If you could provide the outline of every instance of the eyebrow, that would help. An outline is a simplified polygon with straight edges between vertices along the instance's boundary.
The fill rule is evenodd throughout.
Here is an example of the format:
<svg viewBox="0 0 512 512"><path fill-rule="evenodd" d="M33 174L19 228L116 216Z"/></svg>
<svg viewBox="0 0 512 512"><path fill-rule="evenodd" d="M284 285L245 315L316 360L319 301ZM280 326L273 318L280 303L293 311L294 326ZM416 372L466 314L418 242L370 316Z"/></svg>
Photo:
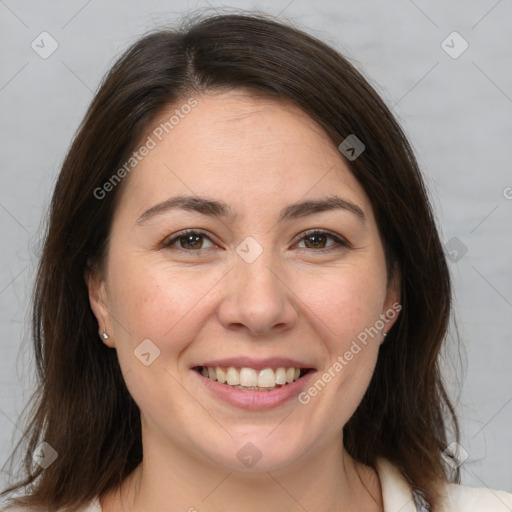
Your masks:
<svg viewBox="0 0 512 512"><path fill-rule="evenodd" d="M224 202L197 196L177 196L168 199L149 208L140 215L136 222L138 224L142 224L159 215L174 209L180 209L197 212L201 214L218 218L234 218L234 213L230 207ZM351 212L362 222L366 222L366 217L362 209L356 204L347 200L334 196L330 196L324 198L299 202L291 204L280 211L279 222L286 220L298 218L320 212L337 209L342 209Z"/></svg>

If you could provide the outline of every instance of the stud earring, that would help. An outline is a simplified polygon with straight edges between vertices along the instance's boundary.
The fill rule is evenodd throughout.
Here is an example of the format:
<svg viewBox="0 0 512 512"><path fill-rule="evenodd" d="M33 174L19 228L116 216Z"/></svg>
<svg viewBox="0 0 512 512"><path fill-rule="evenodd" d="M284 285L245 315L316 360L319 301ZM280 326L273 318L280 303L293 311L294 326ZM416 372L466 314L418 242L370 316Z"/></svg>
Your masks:
<svg viewBox="0 0 512 512"><path fill-rule="evenodd" d="M103 340L108 340L109 338L109 336L106 331L103 331L100 335Z"/></svg>

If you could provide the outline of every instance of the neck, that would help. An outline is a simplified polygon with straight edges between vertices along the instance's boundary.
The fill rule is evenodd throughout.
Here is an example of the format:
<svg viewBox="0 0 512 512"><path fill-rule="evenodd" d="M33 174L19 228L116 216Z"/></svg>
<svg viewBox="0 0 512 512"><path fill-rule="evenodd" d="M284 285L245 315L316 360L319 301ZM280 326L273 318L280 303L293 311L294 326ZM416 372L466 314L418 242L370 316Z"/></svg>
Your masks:
<svg viewBox="0 0 512 512"><path fill-rule="evenodd" d="M241 510L245 512L266 512L317 510L328 512L350 512L361 510L368 512L380 512L382 508L381 490L378 476L373 469L355 462L344 449L340 435L338 440L312 448L309 453L291 464L274 470L242 472L223 468L204 457L192 455L175 447L165 452L159 443L143 443L144 453L143 461L123 483L120 489L100 498L103 512L141 512L149 510L181 510L191 512L233 512Z"/></svg>

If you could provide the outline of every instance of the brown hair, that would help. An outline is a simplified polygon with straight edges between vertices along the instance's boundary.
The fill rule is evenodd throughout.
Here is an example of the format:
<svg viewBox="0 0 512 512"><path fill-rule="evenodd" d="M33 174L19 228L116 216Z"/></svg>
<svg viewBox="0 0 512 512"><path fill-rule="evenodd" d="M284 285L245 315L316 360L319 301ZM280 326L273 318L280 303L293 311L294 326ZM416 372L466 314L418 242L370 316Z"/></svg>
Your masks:
<svg viewBox="0 0 512 512"><path fill-rule="evenodd" d="M447 444L448 420L454 429L453 440L460 438L457 419L440 377L439 358L451 312L451 286L448 268L426 192L413 152L393 115L362 75L338 52L290 24L259 13L189 17L175 30L158 30L143 37L126 50L104 78L68 151L52 198L45 244L35 284L33 310L33 339L39 379L26 431L28 442L23 463L26 478L3 491L2 496L29 485L29 491L9 503L46 507L51 512L67 506L71 511L119 485L142 460L140 412L125 385L115 352L98 340L98 325L90 307L84 275L88 260L100 264L108 247L109 232L121 186L114 187L105 201L94 194L130 156L147 127L164 109L191 94L226 88L245 88L272 98L291 101L321 125L336 147L352 133L367 146L358 159L346 162L372 202L390 276L399 271L402 311L380 350L374 375L360 406L344 428L344 443L352 458L373 467L379 455L398 465L411 483L436 510L441 482L460 480L458 469L453 475L441 455ZM57 451L58 459L44 470L31 457L43 440ZM11 456L11 463L20 446L20 439Z"/></svg>

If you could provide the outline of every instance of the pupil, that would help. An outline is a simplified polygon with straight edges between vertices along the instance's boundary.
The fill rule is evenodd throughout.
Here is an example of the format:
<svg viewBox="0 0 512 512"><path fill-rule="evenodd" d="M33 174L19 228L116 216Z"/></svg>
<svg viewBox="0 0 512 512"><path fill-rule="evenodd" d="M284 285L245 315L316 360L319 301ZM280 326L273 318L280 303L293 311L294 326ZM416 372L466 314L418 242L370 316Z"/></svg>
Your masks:
<svg viewBox="0 0 512 512"><path fill-rule="evenodd" d="M310 235L308 238L310 241L314 239L317 240L312 244L316 247L318 244L320 239L324 238L324 235ZM321 244L321 241L320 242Z"/></svg>
<svg viewBox="0 0 512 512"><path fill-rule="evenodd" d="M197 248L193 245L200 239L200 236L198 235L189 235L185 237L184 236L185 244L188 245L192 246L192 248ZM194 243L195 242L191 241L195 239L197 241Z"/></svg>

